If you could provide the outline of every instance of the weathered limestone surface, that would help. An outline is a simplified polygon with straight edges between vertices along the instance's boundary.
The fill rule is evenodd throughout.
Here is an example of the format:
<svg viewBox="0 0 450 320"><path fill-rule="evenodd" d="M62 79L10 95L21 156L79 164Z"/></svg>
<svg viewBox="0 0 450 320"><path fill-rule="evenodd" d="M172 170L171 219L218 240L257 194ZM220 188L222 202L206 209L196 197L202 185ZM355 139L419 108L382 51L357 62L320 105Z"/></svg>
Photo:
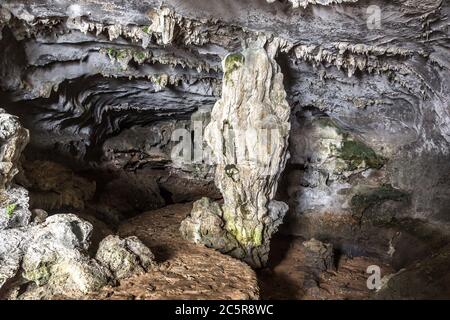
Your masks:
<svg viewBox="0 0 450 320"><path fill-rule="evenodd" d="M145 246L137 237L133 236L122 239L117 236L108 236L100 242L99 248L96 254L96 260L109 268L116 279L123 279L131 276L137 274L145 273L151 267L155 265L154 261L155 257L148 247Z"/></svg>
<svg viewBox="0 0 450 320"><path fill-rule="evenodd" d="M7 113L2 109L0 109L0 141L1 145L0 154L0 191L5 190L6 187L9 186L13 178L18 172L19 158L22 152L29 140L29 132L21 126L17 118Z"/></svg>
<svg viewBox="0 0 450 320"><path fill-rule="evenodd" d="M77 3L68 0L50 1L3 0L0 7L0 97L3 107L20 117L32 132L30 154L40 159L56 159L82 167L115 169L101 196L107 202L116 198L113 209L100 205L95 209L120 217L178 201L190 201L206 194L214 199L211 175L205 175L201 166L177 166L169 157L172 145L167 138L179 126L191 131L189 117L200 107L210 111L220 97L223 75L221 62L228 54L242 51L245 41L260 34L274 35L289 42L277 59L285 76L284 86L293 117L290 147L292 157L285 172L288 188L280 197L289 204L286 233L330 241L338 249L350 254L376 254L403 266L448 241L450 221L450 161L449 30L450 2L439 0L374 0L368 1L320 0L263 1L259 0L166 0L162 8L159 0L93 1ZM116 186L127 186L126 205L117 207ZM308 124L310 115L331 121L332 125ZM148 168L157 168L157 175L148 172ZM130 136L139 136L134 142Z"/></svg>
<svg viewBox="0 0 450 320"><path fill-rule="evenodd" d="M29 134L27 130L21 126L17 118L7 113L2 109L0 109L0 207L0 230L8 228L24 226L28 224L31 214L28 208L28 192L24 188L12 184L13 177L19 172L19 158L29 139Z"/></svg>
<svg viewBox="0 0 450 320"><path fill-rule="evenodd" d="M91 243L92 225L72 214L58 214L48 217L43 223L31 224L27 227L15 228L0 231L0 294L1 298L18 299L51 299L57 297L79 297L85 294L94 292L106 285L115 285L119 280L147 271L155 265L153 253L135 237L130 237L123 239L116 236L109 236L101 242L95 258L91 258L88 253Z"/></svg>
<svg viewBox="0 0 450 320"><path fill-rule="evenodd" d="M12 180L18 172L20 154L28 141L28 131L21 126L18 119L0 110L1 163L2 185L0 189L1 202L0 223L0 299L50 299L58 296L75 297L95 291L108 284L114 285L117 280L137 273L146 271L152 266L154 257L150 250L135 237L130 237L123 240L117 237L108 237L101 242L96 259L91 258L88 252L91 243L92 225L73 214L56 214L49 217L44 210L33 210L34 214L30 213L28 192L25 188L12 184ZM57 182L64 178L70 181L70 173L59 170L63 177L57 177L58 171L45 178L39 175L34 176L37 180L28 181L31 185L40 184L41 189L65 192L64 188L57 189Z"/></svg>
<svg viewBox="0 0 450 320"><path fill-rule="evenodd" d="M23 284L31 283L23 296L30 298L50 298L54 295L61 294L73 294L93 291L108 283L112 279L107 269L88 257L86 251L90 244L89 240L92 230L92 226L73 215L65 214L51 216L44 222L38 225L4 230L0 232L0 265L2 282L0 288L3 293L3 297L14 298L18 297L18 291Z"/></svg>
<svg viewBox="0 0 450 320"><path fill-rule="evenodd" d="M6 190L0 192L0 200L1 204L0 215L0 231L5 229L21 227L28 225L30 221L31 215L29 208L29 196L28 191L24 188L16 185L12 185Z"/></svg>
<svg viewBox="0 0 450 320"><path fill-rule="evenodd" d="M289 119L290 111L283 85L283 76L274 58L280 43L265 43L265 39L260 42L251 44L249 48L240 53L227 56L224 61L224 77L222 97L213 108L211 119L205 133L207 144L211 149L216 167L215 181L223 196L225 202L221 207L202 199L201 204L194 209L193 216L182 225L183 233L193 241L205 244L243 259L253 266L261 268L267 261L271 236L276 231L288 208L286 204L273 200L277 189L277 183L288 158L288 141L290 126Z"/></svg>
<svg viewBox="0 0 450 320"><path fill-rule="evenodd" d="M138 207L127 206L120 211L130 212L150 209L150 204L140 200L147 198L157 207L178 199L192 200L211 188L211 178L198 179L196 167L181 167L186 179L175 179L174 164L169 157L171 145L166 139L177 125L189 129L188 118L199 107L210 110L220 96L223 74L221 62L226 55L243 49L242 40L254 37L259 33L274 34L290 43L278 60L283 67L287 97L293 113L306 114L311 107L320 112L385 159L386 183L411 194L410 207L403 213L415 219L448 224L449 191L448 180L441 172L449 172L450 111L449 106L448 21L450 10L449 1L431 0L400 0L346 1L316 0L301 1L219 0L166 0L162 8L159 1L109 1L106 7L102 1L75 4L67 0L47 1L4 0L0 14L1 44L0 85L5 108L24 115L22 119L33 133L31 144L36 155L74 162L81 166L107 164L120 172L134 170L142 176L148 167L162 167L171 173L170 179L148 175L145 181L154 180L153 187L128 174L116 183L136 186L135 197L129 196L129 203L144 202ZM298 193L286 201L304 203L321 198L325 188L309 188L307 194ZM289 213L293 233L301 234L303 206ZM330 214L346 210L348 198L339 192ZM150 143L129 143L128 130ZM373 10L379 8L380 25L371 25ZM154 194L168 190L167 200L145 193L151 189ZM339 177L327 192L335 193L337 183L352 184ZM301 143L303 137L293 134L291 146ZM187 197L180 189L197 190ZM296 180L294 188L301 188L301 182ZM321 138L310 135L308 140Z"/></svg>

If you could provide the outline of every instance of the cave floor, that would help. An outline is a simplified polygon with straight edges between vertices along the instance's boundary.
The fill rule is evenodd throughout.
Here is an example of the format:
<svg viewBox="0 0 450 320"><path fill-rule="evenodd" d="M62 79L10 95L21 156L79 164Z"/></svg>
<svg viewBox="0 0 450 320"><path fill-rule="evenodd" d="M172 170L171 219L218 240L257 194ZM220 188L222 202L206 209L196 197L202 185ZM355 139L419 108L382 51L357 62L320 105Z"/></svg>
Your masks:
<svg viewBox="0 0 450 320"><path fill-rule="evenodd" d="M314 274L309 266L305 266L305 249L303 245L303 239L292 237L279 237L273 238L270 258L268 267L257 272L259 282L261 298L266 299L284 300L288 299L301 300L338 300L369 299L373 292L367 288L367 280L370 275L366 273L367 267L373 265L379 266L383 272L382 276L395 272L391 267L372 257L351 257L343 256L337 258L335 270L326 271Z"/></svg>
<svg viewBox="0 0 450 320"><path fill-rule="evenodd" d="M121 224L118 230L119 236L136 236L152 250L158 263L158 267L151 270L145 274L132 277L121 281L120 285L115 287L106 287L96 294L86 297L90 299L150 300L159 299L218 299L257 299L259 295L256 275L247 265L242 262L210 249L192 244L182 238L179 231L180 222L189 214L192 204L175 204L156 210L144 213Z"/></svg>
<svg viewBox="0 0 450 320"><path fill-rule="evenodd" d="M273 242L272 253L268 267L255 273L248 266L241 262L210 249L190 243L182 238L178 229L181 222L190 212L192 203L172 205L142 214L121 224L118 230L120 236L137 236L153 251L160 266L144 274L124 280L116 287L105 287L100 292L87 296L88 299L196 299L255 299L259 297L263 299L364 299L369 298L371 293L366 286L367 275L366 268L370 265L380 265L384 271L390 269L373 258L361 257L353 258L341 257L337 263L337 271L326 271L314 276L304 265L304 247L300 238L276 237Z"/></svg>

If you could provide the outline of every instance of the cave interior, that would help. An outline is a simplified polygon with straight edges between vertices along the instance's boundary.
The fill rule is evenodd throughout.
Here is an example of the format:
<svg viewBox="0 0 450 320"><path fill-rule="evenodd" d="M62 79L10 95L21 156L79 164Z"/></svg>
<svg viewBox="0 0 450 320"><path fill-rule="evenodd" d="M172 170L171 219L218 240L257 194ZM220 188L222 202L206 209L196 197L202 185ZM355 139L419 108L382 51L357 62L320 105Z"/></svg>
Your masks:
<svg viewBox="0 0 450 320"><path fill-rule="evenodd" d="M450 298L450 188L449 1L432 0L374 0L369 3L355 0L329 1L198 0L194 1L97 1L93 2L4 0L0 4L0 158L2 217L0 221L0 298L14 299L76 297L99 299L217 298L240 299L392 299ZM269 128L282 128L281 147L269 162L275 172L265 173L250 164L228 164L226 157L215 164L205 154L218 140L225 145L242 143L226 136L234 126L261 122L259 116L274 119ZM42 256L31 255L32 241L15 257L8 239L39 239L39 231L56 237L67 254L56 262L48 258L55 249L44 242ZM56 225L78 225L72 230L81 243L72 248L58 233ZM227 214L237 195L246 199L236 210L245 217L232 223ZM67 280L58 292L61 274L83 273L83 285ZM118 247L133 259L132 267L117 266ZM16 118L21 127L11 137L3 133ZM106 276L93 279L88 268L106 268ZM381 270L380 278L370 285L370 276ZM217 121L225 126L216 132L212 129ZM253 207L260 221L254 226ZM211 141L203 141L208 127ZM22 209L28 222L21 222ZM72 219L66 224L58 216Z"/></svg>

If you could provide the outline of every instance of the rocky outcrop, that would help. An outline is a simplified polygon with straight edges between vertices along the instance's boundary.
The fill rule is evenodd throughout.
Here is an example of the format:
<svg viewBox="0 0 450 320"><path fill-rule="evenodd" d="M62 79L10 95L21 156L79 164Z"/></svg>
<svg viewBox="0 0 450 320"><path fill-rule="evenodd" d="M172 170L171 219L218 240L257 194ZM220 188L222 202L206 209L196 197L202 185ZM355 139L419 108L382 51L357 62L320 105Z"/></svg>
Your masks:
<svg viewBox="0 0 450 320"><path fill-rule="evenodd" d="M290 112L283 85L283 76L278 65L274 59L280 43L267 43L268 48L264 48L265 39L259 43L253 44L241 53L227 56L224 61L224 83L222 93L222 99L217 102L213 109L210 123L206 129L206 140L213 153L212 157L216 165L215 183L223 194L224 203L221 207L202 199L200 205L194 208L193 216L185 221L181 227L183 234L193 241L204 244L245 260L254 267L261 267L267 262L271 237L282 221L287 209L287 204L273 200L276 192L278 179L288 159L288 139L290 127L289 118Z"/></svg>
<svg viewBox="0 0 450 320"><path fill-rule="evenodd" d="M11 228L24 226L28 224L30 220L31 214L28 209L29 208L28 199L28 191L21 187L11 183L13 179L19 171L20 166L19 159L22 152L29 140L29 134L27 130L21 126L17 118L7 113L2 109L0 109L0 203L1 207L0 218L0 230Z"/></svg>
<svg viewBox="0 0 450 320"><path fill-rule="evenodd" d="M72 170L57 163L49 161L25 161L23 164L24 170L23 179L19 179L20 183L30 190L31 207L49 210L59 210L65 208L71 208L80 210L84 209L88 200L91 200L94 195L96 188L95 182L89 181L75 174Z"/></svg>
<svg viewBox="0 0 450 320"><path fill-rule="evenodd" d="M123 240L117 237L110 237L101 242L97 255L97 260L90 257L88 251L91 245L92 225L73 214L56 214L48 217L45 211L38 209L31 213L29 209L29 199L27 190L11 183L18 170L19 157L28 140L28 131L22 127L16 118L4 113L0 113L0 136L2 140L1 156L3 184L0 192L2 207L0 219L0 298L17 299L50 299L60 296L75 297L95 291L108 284L115 284L117 280L149 269L153 264L153 254L135 236ZM27 178L20 178L34 187L38 187L46 191L60 192L62 197L59 205L77 205L76 198L64 196L65 192L73 191L73 184L84 182L73 178L70 172L59 166L40 161L36 169L45 170L38 173L30 170ZM58 169L48 173L49 167ZM42 172L47 173L43 177Z"/></svg>
<svg viewBox="0 0 450 320"><path fill-rule="evenodd" d="M117 236L108 236L100 242L98 250L96 254L96 260L108 268L113 274L116 279L123 279L136 274L141 274L146 272L153 266L155 265L155 257L148 247L145 246L137 237L133 236L122 239Z"/></svg>
<svg viewBox="0 0 450 320"><path fill-rule="evenodd" d="M332 242L337 249L349 255L363 255L376 256L392 263L397 268L426 256L432 251L448 242L448 227L428 226L419 216L411 218L412 205L421 195L414 194L412 190L392 178L392 152L381 146L370 147L360 136L345 128L316 108L311 107L296 112L292 120L291 147L291 157L289 167L283 180L285 196L289 200L290 212L283 227L283 232L309 238L313 237Z"/></svg>
<svg viewBox="0 0 450 320"><path fill-rule="evenodd" d="M57 295L73 296L97 290L108 283L113 279L108 269L89 257L86 252L90 244L90 237L92 230L92 226L74 215L66 214L62 215L53 215L40 225L4 230L0 232L1 270L2 281L1 288L7 298L19 298L48 299Z"/></svg>
<svg viewBox="0 0 450 320"><path fill-rule="evenodd" d="M61 297L73 298L97 291L105 285L115 285L118 281L136 274L144 273L155 266L153 253L135 237L130 237L123 239L116 236L109 236L101 242L95 258L90 257L88 251L91 245L92 225L72 214L57 214L49 217L42 223L25 227L9 229L0 231L0 292L2 298L15 299L51 299Z"/></svg>
<svg viewBox="0 0 450 320"><path fill-rule="evenodd" d="M14 176L18 173L19 159L22 152L29 140L29 132L21 126L17 118L7 113L2 109L0 109L0 141L1 145L0 154L0 191L2 191L10 185Z"/></svg>

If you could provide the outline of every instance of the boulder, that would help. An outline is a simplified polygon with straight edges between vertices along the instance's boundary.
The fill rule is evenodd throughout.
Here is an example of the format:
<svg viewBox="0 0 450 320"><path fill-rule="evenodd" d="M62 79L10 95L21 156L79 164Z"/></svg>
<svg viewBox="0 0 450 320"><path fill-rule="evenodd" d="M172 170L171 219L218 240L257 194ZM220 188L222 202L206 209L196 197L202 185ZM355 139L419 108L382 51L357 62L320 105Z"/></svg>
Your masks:
<svg viewBox="0 0 450 320"><path fill-rule="evenodd" d="M22 152L29 140L29 132L24 128L20 124L17 117L10 115L0 108L0 191L6 189L10 184L15 175L19 172L19 158Z"/></svg>
<svg viewBox="0 0 450 320"><path fill-rule="evenodd" d="M17 117L10 115L0 108L0 209L0 230L10 228L26 226L29 222L31 215L28 209L29 207L28 203L29 199L27 190L18 186L12 185L12 181L14 177L19 171L19 159L22 152L29 140L29 135L28 130L24 129L19 122Z"/></svg>
<svg viewBox="0 0 450 320"><path fill-rule="evenodd" d="M142 243L137 237L133 236L122 239L120 237L111 235L102 240L96 255L96 259L110 270L116 279L122 279L148 271L151 267L155 265L155 258L151 250Z"/></svg>
<svg viewBox="0 0 450 320"><path fill-rule="evenodd" d="M26 227L10 229L0 231L0 291L11 293L17 291L17 287L28 285L27 289L23 295L34 299L51 298L56 295L75 296L97 290L108 283L112 283L113 278L108 269L89 257L87 253L90 243L90 238L92 231L92 225L72 214L59 214L48 217L43 223ZM19 278L12 286L1 287L14 278Z"/></svg>
<svg viewBox="0 0 450 320"><path fill-rule="evenodd" d="M22 187L14 185L3 191L0 191L0 201L1 205L0 214L0 231L5 229L12 228L24 227L28 225L30 221L31 217L31 213L29 210L29 200L28 191Z"/></svg>

